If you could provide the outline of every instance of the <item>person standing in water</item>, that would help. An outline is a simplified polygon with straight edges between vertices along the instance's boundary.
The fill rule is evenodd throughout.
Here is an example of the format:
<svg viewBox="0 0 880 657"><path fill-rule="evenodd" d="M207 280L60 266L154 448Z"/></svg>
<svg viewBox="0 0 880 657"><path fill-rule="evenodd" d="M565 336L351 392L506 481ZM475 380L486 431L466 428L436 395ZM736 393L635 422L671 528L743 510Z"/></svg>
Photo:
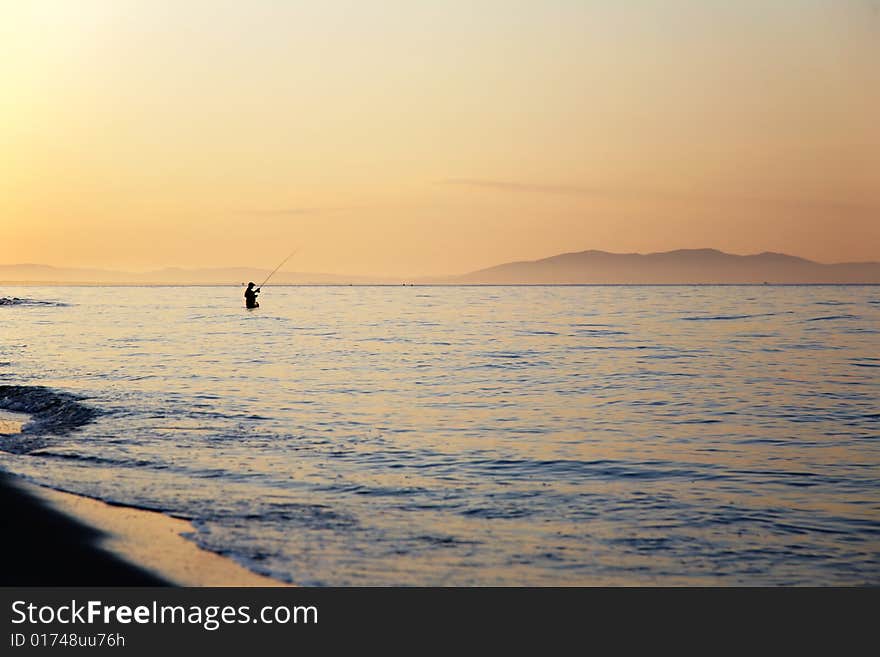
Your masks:
<svg viewBox="0 0 880 657"><path fill-rule="evenodd" d="M250 309L259 307L259 304L256 299L257 295L260 291L260 288L255 288L253 282L249 282L246 290L244 294L247 309Z"/></svg>

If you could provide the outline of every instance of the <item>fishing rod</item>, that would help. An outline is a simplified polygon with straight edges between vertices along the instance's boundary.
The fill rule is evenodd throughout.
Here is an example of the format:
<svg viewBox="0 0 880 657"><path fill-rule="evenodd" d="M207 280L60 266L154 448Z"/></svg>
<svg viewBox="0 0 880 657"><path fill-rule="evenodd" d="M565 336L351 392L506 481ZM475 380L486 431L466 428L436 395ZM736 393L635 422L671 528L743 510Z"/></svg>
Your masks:
<svg viewBox="0 0 880 657"><path fill-rule="evenodd" d="M296 249L288 255L266 278L258 287L259 290L291 257L297 253L299 249Z"/></svg>

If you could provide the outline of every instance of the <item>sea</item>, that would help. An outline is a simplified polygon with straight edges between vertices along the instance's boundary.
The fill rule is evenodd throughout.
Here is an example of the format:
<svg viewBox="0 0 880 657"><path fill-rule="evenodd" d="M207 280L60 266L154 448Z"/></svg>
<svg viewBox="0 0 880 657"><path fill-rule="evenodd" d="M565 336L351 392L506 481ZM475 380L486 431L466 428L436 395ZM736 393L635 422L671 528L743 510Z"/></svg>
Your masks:
<svg viewBox="0 0 880 657"><path fill-rule="evenodd" d="M298 584L338 586L799 585L880 585L880 286L385 286L265 287L257 310L245 310L240 287L0 287L0 409L30 416L22 433L0 435L0 468L53 488L192 520L191 540L265 575Z"/></svg>

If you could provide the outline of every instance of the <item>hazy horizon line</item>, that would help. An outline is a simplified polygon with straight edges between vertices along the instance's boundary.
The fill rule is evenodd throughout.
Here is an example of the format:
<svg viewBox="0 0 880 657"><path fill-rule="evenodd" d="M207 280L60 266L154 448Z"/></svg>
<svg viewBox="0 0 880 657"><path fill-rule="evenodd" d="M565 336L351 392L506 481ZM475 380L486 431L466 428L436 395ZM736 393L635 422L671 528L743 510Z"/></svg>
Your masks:
<svg viewBox="0 0 880 657"><path fill-rule="evenodd" d="M507 260L469 270L465 272L427 275L410 275L409 278L436 278L463 275L502 265L527 262L536 262L560 256L585 253L602 253L621 256L645 256L683 252L707 251L740 257L751 257L763 255L779 255L796 258L822 265L863 264L880 264L880 259L866 260L821 261L788 252L767 250L743 253L737 253L712 247L694 247L690 248L678 248L656 251L607 251L603 249L592 248L570 251L564 251L534 258L524 258ZM0 267L43 267L55 269L74 269L93 270L111 273L134 274L140 275L171 270L179 270L192 272L210 270L238 270L271 271L271 266L233 265L211 265L192 267L172 264L156 265L145 268L120 268L95 265L60 265L41 262L0 262ZM401 278L397 275L374 273L340 273L329 271L295 270L283 269L278 273L336 276L391 278Z"/></svg>

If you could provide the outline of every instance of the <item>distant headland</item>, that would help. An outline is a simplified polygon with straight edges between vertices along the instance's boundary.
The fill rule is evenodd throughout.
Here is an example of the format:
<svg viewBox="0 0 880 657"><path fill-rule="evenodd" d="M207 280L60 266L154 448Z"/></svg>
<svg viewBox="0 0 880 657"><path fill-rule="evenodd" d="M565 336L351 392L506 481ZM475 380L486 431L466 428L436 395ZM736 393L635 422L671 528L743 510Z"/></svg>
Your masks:
<svg viewBox="0 0 880 657"><path fill-rule="evenodd" d="M562 254L538 260L507 263L448 279L447 283L476 284L750 284L772 283L776 284L839 283L880 283L880 262L867 262L824 264L785 254L768 252L752 255L735 255L712 249L685 249L647 254L629 253L623 254L592 250Z"/></svg>

